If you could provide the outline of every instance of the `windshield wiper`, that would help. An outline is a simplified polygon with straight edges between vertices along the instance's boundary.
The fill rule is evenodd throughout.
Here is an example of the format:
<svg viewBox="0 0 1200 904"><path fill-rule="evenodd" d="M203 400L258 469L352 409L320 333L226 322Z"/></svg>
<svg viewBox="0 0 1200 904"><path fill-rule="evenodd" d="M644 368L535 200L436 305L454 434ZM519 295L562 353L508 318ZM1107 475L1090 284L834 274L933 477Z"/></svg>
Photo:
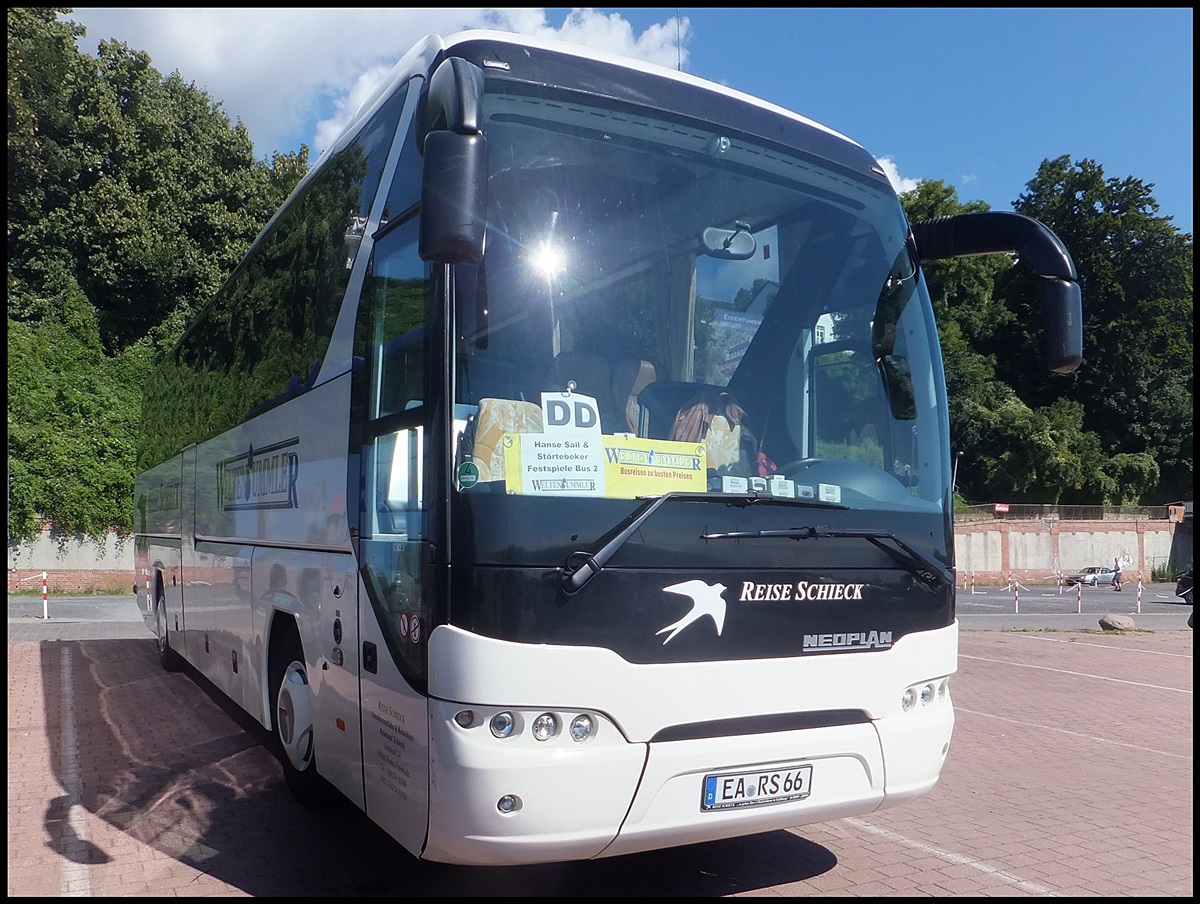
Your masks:
<svg viewBox="0 0 1200 904"><path fill-rule="evenodd" d="M758 504L783 504L845 509L845 505L819 502L755 493L698 493L670 492L657 497L645 497L645 502L619 524L601 538L599 548L596 552L576 551L567 556L561 579L564 591L571 595L578 591L600 571L620 548L661 505L668 501L703 502L719 502L742 507Z"/></svg>
<svg viewBox="0 0 1200 904"><path fill-rule="evenodd" d="M940 581L946 584L953 584L953 578L949 570L923 554L889 531L878 529L834 529L827 526L808 526L795 528L743 531L703 534L700 538L708 540L784 538L799 540L827 537L832 538L860 538L869 541L921 581L932 586ZM887 545L882 541L889 541L900 549Z"/></svg>

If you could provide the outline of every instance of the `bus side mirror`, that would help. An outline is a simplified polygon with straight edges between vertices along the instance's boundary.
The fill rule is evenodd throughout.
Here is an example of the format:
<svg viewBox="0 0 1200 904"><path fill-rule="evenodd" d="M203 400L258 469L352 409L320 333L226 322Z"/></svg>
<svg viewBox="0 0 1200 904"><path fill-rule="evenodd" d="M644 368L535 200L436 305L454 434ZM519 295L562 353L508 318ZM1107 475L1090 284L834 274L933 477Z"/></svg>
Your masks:
<svg viewBox="0 0 1200 904"><path fill-rule="evenodd" d="M487 147L483 134L460 134L447 130L432 131L425 137L419 254L424 261L471 264L481 262L484 250L487 172Z"/></svg>
<svg viewBox="0 0 1200 904"><path fill-rule="evenodd" d="M1082 297L1077 274L1069 253L1059 238L1043 224L1032 218L1009 212L987 211L941 217L912 224L911 229L921 263L965 256L1003 252L1016 252L1027 266L1042 279L1041 298L1043 309L1045 365L1053 372L1070 374L1082 362Z"/></svg>
<svg viewBox="0 0 1200 904"><path fill-rule="evenodd" d="M451 57L443 61L431 75L423 102L422 133L423 173L419 254L423 260L446 264L471 264L480 262L484 252L488 146L480 128L480 112L484 87L484 72L466 59Z"/></svg>
<svg viewBox="0 0 1200 904"><path fill-rule="evenodd" d="M1055 373L1071 373L1078 367L1082 358L1082 312L1081 291L1079 283L1059 278L1043 278L1041 288L1044 334L1043 354L1047 368Z"/></svg>

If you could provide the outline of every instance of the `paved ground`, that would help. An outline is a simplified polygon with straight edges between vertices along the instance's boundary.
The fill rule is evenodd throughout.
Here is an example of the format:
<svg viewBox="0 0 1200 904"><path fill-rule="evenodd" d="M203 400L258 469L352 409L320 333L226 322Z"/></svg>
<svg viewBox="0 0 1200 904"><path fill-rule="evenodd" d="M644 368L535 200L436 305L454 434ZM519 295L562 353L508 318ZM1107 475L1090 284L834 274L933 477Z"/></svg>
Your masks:
<svg viewBox="0 0 1200 904"><path fill-rule="evenodd" d="M42 618L42 599L9 598L8 695L8 892L11 896L377 896L392 895L891 896L1193 896L1193 636L1185 621L1191 607L1145 598L1131 634L1100 633L1096 618L1102 611L1131 612L1129 597L1089 595L1094 611L1074 614L1071 600L1031 591L1008 613L1003 594L960 600L960 670L951 683L958 718L950 755L939 786L914 804L863 817L739 839L594 862L511 869L471 869L416 862L348 805L318 816L295 805L255 726L219 705L192 676L162 673L131 597L50 599L50 619ZM1031 613L1037 593L1050 611Z"/></svg>

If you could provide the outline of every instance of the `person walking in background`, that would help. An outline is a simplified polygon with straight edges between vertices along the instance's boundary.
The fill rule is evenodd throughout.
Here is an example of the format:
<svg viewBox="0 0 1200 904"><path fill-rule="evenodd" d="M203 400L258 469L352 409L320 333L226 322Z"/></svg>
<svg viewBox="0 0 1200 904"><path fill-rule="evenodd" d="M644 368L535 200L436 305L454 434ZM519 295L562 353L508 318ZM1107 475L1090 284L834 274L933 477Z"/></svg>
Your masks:
<svg viewBox="0 0 1200 904"><path fill-rule="evenodd" d="M1122 590L1122 572L1120 558L1118 555L1114 560L1114 567L1113 590L1118 591Z"/></svg>

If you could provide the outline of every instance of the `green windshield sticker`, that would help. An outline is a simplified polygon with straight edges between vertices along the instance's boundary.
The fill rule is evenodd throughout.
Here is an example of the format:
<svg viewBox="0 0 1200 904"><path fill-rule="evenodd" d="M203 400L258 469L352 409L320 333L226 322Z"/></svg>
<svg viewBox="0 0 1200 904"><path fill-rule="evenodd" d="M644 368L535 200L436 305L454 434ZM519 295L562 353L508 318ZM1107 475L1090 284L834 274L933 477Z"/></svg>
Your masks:
<svg viewBox="0 0 1200 904"><path fill-rule="evenodd" d="M469 488L475 486L479 479L479 470L477 465L473 462L463 462L459 467L458 472L458 476L460 487L465 488Z"/></svg>

